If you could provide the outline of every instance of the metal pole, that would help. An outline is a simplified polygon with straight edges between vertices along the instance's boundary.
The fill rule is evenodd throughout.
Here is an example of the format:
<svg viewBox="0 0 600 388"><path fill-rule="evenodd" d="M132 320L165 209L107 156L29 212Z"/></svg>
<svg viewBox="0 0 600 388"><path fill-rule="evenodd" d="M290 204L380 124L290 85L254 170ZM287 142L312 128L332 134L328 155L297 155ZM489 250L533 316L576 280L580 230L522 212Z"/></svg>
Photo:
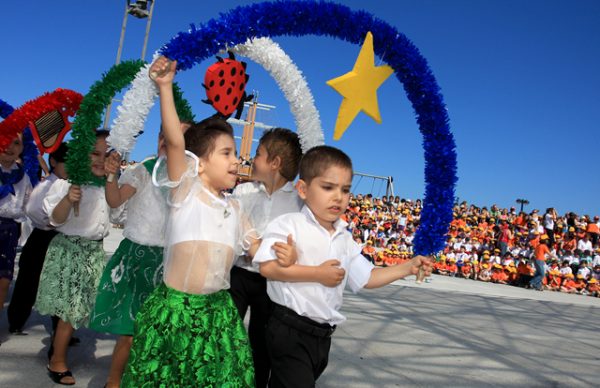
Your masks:
<svg viewBox="0 0 600 388"><path fill-rule="evenodd" d="M120 62L122 51L125 34L127 21L128 17L129 3L127 0L126 3L123 20L118 50L115 65L118 65ZM109 123L112 105L112 98L111 101L107 107L106 110L103 127L108 129L108 123Z"/></svg>
<svg viewBox="0 0 600 388"><path fill-rule="evenodd" d="M153 13L154 8L156 0L152 0L149 16L147 22L146 30L145 35L142 52L141 59L145 60L147 45L151 24Z"/></svg>

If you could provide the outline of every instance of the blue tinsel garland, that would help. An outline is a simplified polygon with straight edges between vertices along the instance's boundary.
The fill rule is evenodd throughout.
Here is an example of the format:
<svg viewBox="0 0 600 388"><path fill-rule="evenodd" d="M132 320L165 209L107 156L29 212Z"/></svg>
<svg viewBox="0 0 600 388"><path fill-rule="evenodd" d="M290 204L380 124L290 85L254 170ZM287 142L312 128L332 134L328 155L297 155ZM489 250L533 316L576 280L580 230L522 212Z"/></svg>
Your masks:
<svg viewBox="0 0 600 388"><path fill-rule="evenodd" d="M23 146L24 146L22 155L23 159L23 167L29 178L32 186L36 186L39 182L38 172L40 167L39 165L38 156L39 152L35 143L33 137L29 128L26 128L23 133ZM14 110L12 106L0 99L0 116L3 120L10 115Z"/></svg>
<svg viewBox="0 0 600 388"><path fill-rule="evenodd" d="M162 54L178 61L178 68L184 70L214 55L221 49L241 43L252 37L295 36L314 35L332 37L360 45L369 30L374 34L374 51L380 58L385 52L385 60L394 70L397 78L402 83L415 111L423 141L425 164L425 193L420 225L414 240L415 254L432 254L444 248L448 226L451 221L457 170L455 144L449 128L449 119L439 87L425 59L411 41L389 24L364 11L354 11L347 7L335 3L306 1L279 1L260 3L238 7L197 27L192 25L190 31L179 33L161 49Z"/></svg>

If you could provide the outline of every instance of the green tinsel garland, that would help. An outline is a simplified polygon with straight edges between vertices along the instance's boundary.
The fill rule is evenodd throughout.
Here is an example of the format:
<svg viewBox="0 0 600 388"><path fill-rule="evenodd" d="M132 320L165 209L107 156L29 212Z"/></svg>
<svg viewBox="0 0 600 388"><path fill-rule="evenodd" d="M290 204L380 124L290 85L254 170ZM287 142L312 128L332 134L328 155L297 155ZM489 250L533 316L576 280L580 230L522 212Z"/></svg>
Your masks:
<svg viewBox="0 0 600 388"><path fill-rule="evenodd" d="M93 151L96 140L95 130L102 126L102 115L106 106L110 103L112 98L125 87L130 84L145 62L140 60L123 61L114 66L103 75L102 79L94 83L83 99L72 126L71 133L72 139L69 143L69 148L66 158L66 167L70 182L79 185L88 184L98 186L104 186L106 178L94 176L91 171L91 160L89 156ZM181 91L178 86L174 84L174 97L177 110L182 120L193 120L194 116L188 102L184 99Z"/></svg>

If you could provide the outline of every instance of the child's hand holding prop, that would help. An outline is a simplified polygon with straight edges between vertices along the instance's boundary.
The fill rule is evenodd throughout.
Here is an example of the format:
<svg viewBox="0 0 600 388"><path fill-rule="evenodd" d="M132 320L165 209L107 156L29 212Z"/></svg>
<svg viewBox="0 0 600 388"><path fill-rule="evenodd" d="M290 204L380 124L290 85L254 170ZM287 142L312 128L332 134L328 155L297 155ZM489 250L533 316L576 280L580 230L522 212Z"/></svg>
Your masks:
<svg viewBox="0 0 600 388"><path fill-rule="evenodd" d="M416 283L422 283L426 277L430 276L432 271L433 258L430 256L419 256L421 255L415 257L420 259L420 263L418 266L418 270L416 274Z"/></svg>

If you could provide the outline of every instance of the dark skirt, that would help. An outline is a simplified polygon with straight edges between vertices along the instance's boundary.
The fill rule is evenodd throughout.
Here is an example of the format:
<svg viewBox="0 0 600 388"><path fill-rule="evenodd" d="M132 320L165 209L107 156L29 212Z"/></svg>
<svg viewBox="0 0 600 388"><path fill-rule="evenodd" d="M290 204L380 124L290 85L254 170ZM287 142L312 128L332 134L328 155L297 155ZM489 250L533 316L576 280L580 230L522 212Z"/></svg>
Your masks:
<svg viewBox="0 0 600 388"><path fill-rule="evenodd" d="M20 235L20 223L18 223L12 219L8 218L0 217L0 278L5 278L12 281L14 272L14 264L16 256L16 251Z"/></svg>

